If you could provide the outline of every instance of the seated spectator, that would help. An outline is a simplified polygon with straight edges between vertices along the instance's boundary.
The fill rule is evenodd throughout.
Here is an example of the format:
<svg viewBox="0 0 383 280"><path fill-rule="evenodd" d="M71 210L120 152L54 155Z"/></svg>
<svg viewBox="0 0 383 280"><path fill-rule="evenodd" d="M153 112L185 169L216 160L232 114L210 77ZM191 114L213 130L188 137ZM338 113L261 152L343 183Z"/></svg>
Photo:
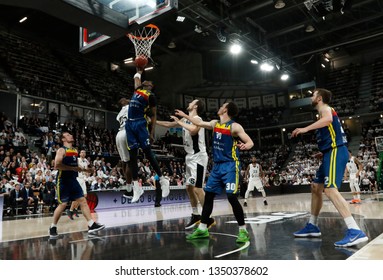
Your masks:
<svg viewBox="0 0 383 280"><path fill-rule="evenodd" d="M112 180L114 179L110 177L108 180L107 184L106 185L106 189L110 190L114 190L118 189L119 185L119 182L114 180Z"/></svg>
<svg viewBox="0 0 383 280"><path fill-rule="evenodd" d="M23 206L23 208L22 212L24 212L24 206L23 197L20 189L21 189L20 183L17 182L14 187L10 192L9 202L11 206L11 215L15 215L16 213L16 208L20 207L18 206Z"/></svg>
<svg viewBox="0 0 383 280"><path fill-rule="evenodd" d="M92 191L96 191L105 190L106 188L105 184L103 182L101 177L97 177L96 181L93 185L92 183L91 189Z"/></svg>
<svg viewBox="0 0 383 280"><path fill-rule="evenodd" d="M57 206L58 204L58 202L56 198L56 185L54 182L52 177L49 177L49 178L46 183L45 187L43 191L43 200L45 204L49 206L49 212L53 212Z"/></svg>
<svg viewBox="0 0 383 280"><path fill-rule="evenodd" d="M33 191L31 188L31 184L27 182L21 190L21 194L23 199L23 212L27 214L30 214L30 212L27 208L28 206L33 205L33 214L36 214L37 212L38 202L39 198L35 196Z"/></svg>

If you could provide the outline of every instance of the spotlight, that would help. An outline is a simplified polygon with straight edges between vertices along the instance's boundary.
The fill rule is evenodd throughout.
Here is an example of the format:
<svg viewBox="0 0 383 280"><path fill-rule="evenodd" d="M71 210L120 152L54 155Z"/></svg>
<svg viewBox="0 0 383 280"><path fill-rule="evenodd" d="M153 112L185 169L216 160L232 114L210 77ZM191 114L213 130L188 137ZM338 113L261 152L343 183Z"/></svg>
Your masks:
<svg viewBox="0 0 383 280"><path fill-rule="evenodd" d="M275 6L273 6L277 9L280 9L285 7L285 4L283 0L276 0L275 2Z"/></svg>
<svg viewBox="0 0 383 280"><path fill-rule="evenodd" d="M19 23L21 23L27 20L28 18L27 17L23 17L23 18L19 20Z"/></svg>
<svg viewBox="0 0 383 280"><path fill-rule="evenodd" d="M305 31L305 32L309 33L315 31L315 28L310 24L306 26Z"/></svg>
<svg viewBox="0 0 383 280"><path fill-rule="evenodd" d="M239 54L240 53L242 49L241 45L237 44L239 43L235 43L233 44L232 44L230 48L230 52L235 55Z"/></svg>
<svg viewBox="0 0 383 280"><path fill-rule="evenodd" d="M285 73L283 74L282 74L280 78L281 78L282 81L285 81L289 79L289 75Z"/></svg>
<svg viewBox="0 0 383 280"><path fill-rule="evenodd" d="M185 19L185 17L183 16L177 16L176 21L179 22L183 22Z"/></svg>
<svg viewBox="0 0 383 280"><path fill-rule="evenodd" d="M260 67L261 70L267 72L271 72L274 68L274 66L269 64L270 63L265 62L261 64Z"/></svg>
<svg viewBox="0 0 383 280"><path fill-rule="evenodd" d="M133 57L131 57L124 60L124 62L125 64L129 64L134 62L134 61Z"/></svg>
<svg viewBox="0 0 383 280"><path fill-rule="evenodd" d="M249 61L253 64L258 64L258 61L254 59L252 59Z"/></svg>

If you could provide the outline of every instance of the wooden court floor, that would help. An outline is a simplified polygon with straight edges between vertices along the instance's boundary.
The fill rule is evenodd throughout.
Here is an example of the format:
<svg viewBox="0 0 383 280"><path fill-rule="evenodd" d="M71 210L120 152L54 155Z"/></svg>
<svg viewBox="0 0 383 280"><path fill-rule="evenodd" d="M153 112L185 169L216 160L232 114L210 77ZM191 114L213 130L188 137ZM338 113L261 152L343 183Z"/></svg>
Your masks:
<svg viewBox="0 0 383 280"><path fill-rule="evenodd" d="M216 200L212 216L216 219L217 225L211 228L209 238L190 242L185 240L185 235L191 232L184 229L192 211L188 203L167 204L160 207L149 206L100 211L93 214L95 219L106 225L105 229L94 235L87 234L85 219L81 216L72 220L63 215L58 224L59 240L49 240L48 230L53 218L49 215L36 215L13 218L3 217L0 228L0 259L7 260L174 260L217 260L221 259L232 260L344 260L348 259L365 260L383 260L383 202L377 194L363 194L361 205L349 205L353 215L360 226L369 235L369 242L350 248L336 248L333 243L343 238L346 228L343 220L329 200L325 199L319 221L323 237L310 239L294 238L292 233L304 226L308 219L310 206L310 194L297 194L268 196L268 206L263 205L262 198L257 195L248 200L248 206L244 208L247 226L251 236L250 244L237 245L235 241L238 230L231 208L226 200ZM344 193L345 198L351 200L350 194Z"/></svg>

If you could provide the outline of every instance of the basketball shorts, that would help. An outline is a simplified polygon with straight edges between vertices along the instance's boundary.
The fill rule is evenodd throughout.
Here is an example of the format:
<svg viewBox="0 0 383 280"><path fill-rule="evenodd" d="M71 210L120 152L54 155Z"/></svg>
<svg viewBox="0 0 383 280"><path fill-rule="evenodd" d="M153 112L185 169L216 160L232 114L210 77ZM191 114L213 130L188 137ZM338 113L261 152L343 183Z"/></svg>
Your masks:
<svg viewBox="0 0 383 280"><path fill-rule="evenodd" d="M206 152L204 153L198 152L200 153L192 154L187 154L185 159L186 169L186 185L189 186L194 186L198 188L202 188L205 180L206 171L207 167L208 160L208 156Z"/></svg>
<svg viewBox="0 0 383 280"><path fill-rule="evenodd" d="M132 120L128 120L125 127L126 129L126 133L128 145L129 149L138 149L140 146L143 150L144 149L150 146L150 136L148 128L148 124L145 118L141 118L143 119Z"/></svg>
<svg viewBox="0 0 383 280"><path fill-rule="evenodd" d="M237 193L239 185L240 165L239 161L234 161L232 162L214 163L213 168L210 174L206 184L205 191L210 192L217 194L221 194L224 189L227 194L233 194Z"/></svg>
<svg viewBox="0 0 383 280"><path fill-rule="evenodd" d="M314 183L323 184L327 188L337 188L341 186L343 177L345 170L349 157L348 150L346 146L340 146L323 153L322 163L317 171L316 175L314 179Z"/></svg>
<svg viewBox="0 0 383 280"><path fill-rule="evenodd" d="M352 179L350 175L349 185L352 193L353 192L360 192L359 183L359 178L357 177L353 178Z"/></svg>
<svg viewBox="0 0 383 280"><path fill-rule="evenodd" d="M264 191L264 188L261 180L260 179L257 179L253 180L249 180L248 185L248 190L252 191L256 188L258 192L260 192Z"/></svg>
<svg viewBox="0 0 383 280"><path fill-rule="evenodd" d="M86 193L87 195L87 189L85 179L78 177L77 176L77 180L81 187L83 191L84 196Z"/></svg>
<svg viewBox="0 0 383 280"><path fill-rule="evenodd" d="M74 179L58 179L57 184L57 198L59 202L59 203L63 203L73 201L84 196L83 190L82 189L79 183L76 178L72 178Z"/></svg>
<svg viewBox="0 0 383 280"><path fill-rule="evenodd" d="M130 156L129 153L127 140L126 133L125 129L121 130L119 130L116 136L116 144L118 152L122 161L127 162L130 160Z"/></svg>

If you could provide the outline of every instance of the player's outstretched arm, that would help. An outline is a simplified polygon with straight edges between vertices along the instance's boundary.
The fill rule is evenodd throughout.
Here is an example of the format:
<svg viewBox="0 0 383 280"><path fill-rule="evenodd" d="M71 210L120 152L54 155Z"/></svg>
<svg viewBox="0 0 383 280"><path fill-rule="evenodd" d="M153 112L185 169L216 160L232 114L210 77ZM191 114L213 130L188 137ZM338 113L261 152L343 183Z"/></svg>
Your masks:
<svg viewBox="0 0 383 280"><path fill-rule="evenodd" d="M171 116L171 117L179 127L182 127L189 131L191 135L195 135L198 134L200 127L192 123L186 123L182 118L181 121L178 117L174 116Z"/></svg>
<svg viewBox="0 0 383 280"><path fill-rule="evenodd" d="M156 123L158 125L168 128L180 127L180 125L175 121L169 122L171 121L163 121L157 120Z"/></svg>
<svg viewBox="0 0 383 280"><path fill-rule="evenodd" d="M191 117L186 114L181 110L177 110L179 109L175 110L175 115L186 119L188 120L195 125L198 126L208 129L212 130L217 122L219 121L217 120L213 120L209 122L203 121L202 119L198 118Z"/></svg>
<svg viewBox="0 0 383 280"><path fill-rule="evenodd" d="M135 89L136 89L141 86L141 76L143 72L143 69L139 68L137 68L137 72L134 76L134 81Z"/></svg>

